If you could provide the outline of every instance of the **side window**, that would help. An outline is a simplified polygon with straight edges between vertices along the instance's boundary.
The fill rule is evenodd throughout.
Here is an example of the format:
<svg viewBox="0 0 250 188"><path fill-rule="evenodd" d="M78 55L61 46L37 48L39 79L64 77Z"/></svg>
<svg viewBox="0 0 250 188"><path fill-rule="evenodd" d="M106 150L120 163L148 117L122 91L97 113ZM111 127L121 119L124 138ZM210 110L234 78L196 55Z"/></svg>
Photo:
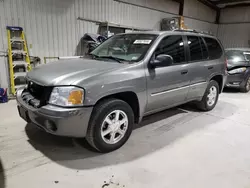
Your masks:
<svg viewBox="0 0 250 188"><path fill-rule="evenodd" d="M221 57L222 55L222 51L221 47L216 39L206 37L204 38L208 48L209 58L210 59L217 59Z"/></svg>
<svg viewBox="0 0 250 188"><path fill-rule="evenodd" d="M207 48L205 44L203 39L201 38L200 37L200 42L202 51L203 59L208 59L208 53Z"/></svg>
<svg viewBox="0 0 250 188"><path fill-rule="evenodd" d="M174 63L175 64L176 64L180 63L185 62L185 58L184 43L182 37L183 36L172 35L174 36L169 36L163 39L160 43L155 52L155 54L156 56L162 54L164 54L172 56Z"/></svg>
<svg viewBox="0 0 250 188"><path fill-rule="evenodd" d="M197 36L187 36L188 44L190 51L190 60L193 61L201 60L203 59L202 56L202 51L199 39Z"/></svg>

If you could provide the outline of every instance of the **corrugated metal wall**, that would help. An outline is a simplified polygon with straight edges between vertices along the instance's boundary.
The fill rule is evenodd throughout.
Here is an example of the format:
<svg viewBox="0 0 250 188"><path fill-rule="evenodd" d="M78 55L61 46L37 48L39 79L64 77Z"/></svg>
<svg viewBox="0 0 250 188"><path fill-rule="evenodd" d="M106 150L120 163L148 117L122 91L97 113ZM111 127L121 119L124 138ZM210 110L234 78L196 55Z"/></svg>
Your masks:
<svg viewBox="0 0 250 188"><path fill-rule="evenodd" d="M207 31L212 32L213 35L216 35L217 34L218 26L217 24L210 23L204 22L197 20L189 18L184 18L185 25L189 28L194 29L200 31Z"/></svg>
<svg viewBox="0 0 250 188"><path fill-rule="evenodd" d="M17 25L23 27L26 33L27 38L30 49L32 55L41 57L48 56L59 56L74 55L77 44L81 37L87 32L91 32L96 33L99 27L94 23L76 20L80 17L102 21L107 21L124 25L146 28L158 29L160 18L173 16L172 15L135 6L117 2L110 0L17 0L5 0L0 3L0 50L7 50L6 25Z"/></svg>
<svg viewBox="0 0 250 188"><path fill-rule="evenodd" d="M0 51L7 51L7 41L6 26L20 26L24 28L29 47L30 55L34 56L38 56L42 59L46 56L69 56L74 55L78 43L83 35L87 32L96 33L98 29L98 25L90 22L77 20L78 17L102 21L106 21L129 26L159 30L160 19L175 16L178 12L178 3L168 0L124 0L132 4L119 2L112 0L0 0ZM215 32L216 28L215 25L210 23L186 18L187 25L191 28L207 30ZM186 17L191 10L193 17L199 18L200 16L198 9L191 9L194 2L188 1L186 0L184 9ZM212 11L199 5L200 8L204 8L205 15L202 16L203 20L212 21L213 18L211 17ZM5 75L7 74L5 70L1 69L0 71L0 75ZM135 6L136 2L139 6ZM189 5L190 2L193 4Z"/></svg>
<svg viewBox="0 0 250 188"><path fill-rule="evenodd" d="M246 22L250 22L250 7L240 7L236 8L236 7L234 8L230 8L222 9L220 19L220 23L233 23Z"/></svg>
<svg viewBox="0 0 250 188"><path fill-rule="evenodd" d="M171 0L117 0L117 1L129 3L139 6L151 8L157 10L158 10L175 14L178 14L179 12L179 3Z"/></svg>
<svg viewBox="0 0 250 188"><path fill-rule="evenodd" d="M214 23L216 18L216 11L213 10L207 6L200 2L196 0L187 0L185 1L184 12L184 16L186 16L197 19L208 21Z"/></svg>
<svg viewBox="0 0 250 188"><path fill-rule="evenodd" d="M223 45L225 48L240 47L249 48L250 46L250 23L246 24L220 24L219 26L218 33L218 37L221 41Z"/></svg>
<svg viewBox="0 0 250 188"><path fill-rule="evenodd" d="M185 23L190 29L194 29L206 31L210 31L215 34L217 33L218 25L214 24L216 17L216 13L215 11L196 0L186 0L184 6L184 10L183 14L185 18ZM147 7L152 9L161 11L168 12L175 14L174 16L178 15L179 11L179 3L169 0L117 0L117 1L129 3L140 6Z"/></svg>
<svg viewBox="0 0 250 188"><path fill-rule="evenodd" d="M3 57L0 57L0 87L4 88L8 88L9 86L9 76L8 65L7 58Z"/></svg>
<svg viewBox="0 0 250 188"><path fill-rule="evenodd" d="M219 38L222 42L225 48L238 47L250 47L250 7L241 7L237 8L227 8L222 10L221 12L221 16L220 20L221 24L219 25L218 32L218 36Z"/></svg>
<svg viewBox="0 0 250 188"><path fill-rule="evenodd" d="M96 33L98 28L96 24L84 21L77 20L77 17L82 17L96 20L112 22L130 26L145 28L158 29L160 20L165 17L171 17L173 15L132 5L121 3L111 0L17 0L5 0L0 3L0 50L7 50L6 29L5 30L6 25L17 25L23 27L26 33L27 38L30 49L32 55L41 57L48 56L58 56L73 55L78 42L85 32L92 32ZM193 22L187 21L191 28L194 26L198 28L200 23L203 28L210 29L210 25L213 30L215 25L199 21ZM177 11L176 3L171 2L170 4L173 9L172 13ZM187 9L185 9L187 15Z"/></svg>

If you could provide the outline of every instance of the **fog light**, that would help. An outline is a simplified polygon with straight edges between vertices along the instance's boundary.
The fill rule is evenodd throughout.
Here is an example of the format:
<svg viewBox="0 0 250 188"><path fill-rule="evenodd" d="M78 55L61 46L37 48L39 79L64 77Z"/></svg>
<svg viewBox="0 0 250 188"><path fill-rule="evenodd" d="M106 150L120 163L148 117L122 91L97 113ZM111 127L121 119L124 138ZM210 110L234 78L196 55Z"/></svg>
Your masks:
<svg viewBox="0 0 250 188"><path fill-rule="evenodd" d="M233 85L239 85L241 83L239 82L233 82Z"/></svg>
<svg viewBox="0 0 250 188"><path fill-rule="evenodd" d="M46 130L47 129L53 132L57 131L57 127L56 126L53 122L49 120L45 120L44 124L45 123Z"/></svg>

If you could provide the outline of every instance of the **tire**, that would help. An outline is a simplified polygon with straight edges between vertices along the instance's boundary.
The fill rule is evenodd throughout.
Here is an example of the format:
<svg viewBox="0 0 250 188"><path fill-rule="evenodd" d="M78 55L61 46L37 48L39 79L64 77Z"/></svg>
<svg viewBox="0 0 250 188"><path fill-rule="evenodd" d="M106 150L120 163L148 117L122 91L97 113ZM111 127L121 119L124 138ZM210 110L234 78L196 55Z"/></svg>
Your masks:
<svg viewBox="0 0 250 188"><path fill-rule="evenodd" d="M246 82L244 86L240 88L240 91L246 93L248 93L250 90L250 78L249 76L246 80Z"/></svg>
<svg viewBox="0 0 250 188"><path fill-rule="evenodd" d="M87 142L95 149L99 152L104 153L110 152L115 150L119 148L124 145L130 136L132 132L134 124L134 114L132 109L129 104L124 101L117 99L108 99L101 102L94 107L90 120L86 137ZM122 121L126 122L121 125ZM117 116L119 120L115 120ZM112 122L115 121L116 123ZM107 132L112 131L109 133Z"/></svg>
<svg viewBox="0 0 250 188"><path fill-rule="evenodd" d="M219 96L219 86L217 82L213 80L212 79L209 83L204 95L202 99L197 105L200 110L205 111L210 111L216 106ZM209 100L209 95L211 94L211 90L213 90L213 92L216 92L216 96L212 97L214 98L214 100ZM213 104L212 102L213 101Z"/></svg>

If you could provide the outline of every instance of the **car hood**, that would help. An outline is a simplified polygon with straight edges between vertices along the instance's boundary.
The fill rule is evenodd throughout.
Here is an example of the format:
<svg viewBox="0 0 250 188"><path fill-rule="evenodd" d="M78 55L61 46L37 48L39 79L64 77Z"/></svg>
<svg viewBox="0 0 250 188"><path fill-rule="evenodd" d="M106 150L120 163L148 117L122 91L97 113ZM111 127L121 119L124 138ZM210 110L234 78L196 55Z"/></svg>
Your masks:
<svg viewBox="0 0 250 188"><path fill-rule="evenodd" d="M235 62L231 60L228 60L227 67L228 71L229 70L236 68L245 67L249 67L250 65L248 61L245 61Z"/></svg>
<svg viewBox="0 0 250 188"><path fill-rule="evenodd" d="M35 68L27 74L27 79L35 82L38 84L46 86L69 85L76 85L73 83L78 83L82 81L91 77L115 70L125 66L124 64L121 64L117 62L106 61L102 61L87 59L72 59L68 60L59 60L59 61L44 65Z"/></svg>

